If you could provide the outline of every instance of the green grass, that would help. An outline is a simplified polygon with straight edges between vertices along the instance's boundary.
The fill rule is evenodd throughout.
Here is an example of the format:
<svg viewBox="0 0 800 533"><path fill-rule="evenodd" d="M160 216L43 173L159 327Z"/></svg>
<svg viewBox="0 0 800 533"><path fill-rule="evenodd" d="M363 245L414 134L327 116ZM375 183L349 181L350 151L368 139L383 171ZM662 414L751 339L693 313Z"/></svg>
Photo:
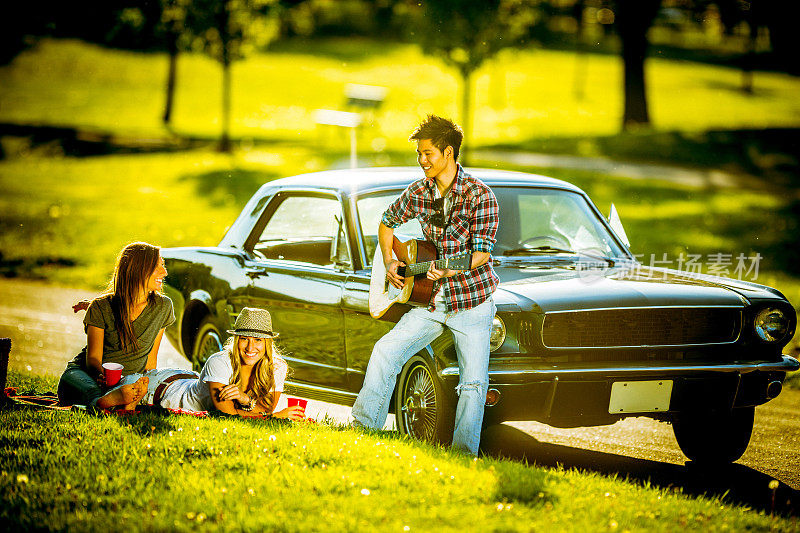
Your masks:
<svg viewBox="0 0 800 533"><path fill-rule="evenodd" d="M460 81L455 71L421 52L417 46L352 39L333 39L278 47L272 53L256 55L233 65L233 130L234 136L291 140L314 138L318 133L312 114L317 108L342 109L345 87L348 82L387 86L388 96L369 131L369 143L405 151L410 130L429 111L458 118ZM121 52L73 41L45 40L0 70L0 122L51 124L139 135L162 135L161 118L167 62L166 55ZM585 98L574 97L574 82L578 65L572 52L531 49L523 51L505 51L479 69L474 77L474 144L518 143L532 138L604 136L618 133L621 123L622 101L622 64L617 56L585 55ZM702 132L713 129L738 129L772 127L796 127L800 122L800 79L777 73L755 73L755 94L747 95L739 90L740 71L725 67L654 58L648 61L648 96L654 126L663 131ZM180 56L174 120L175 132L195 136L213 136L219 134L221 69L206 56L187 54Z"/></svg>
<svg viewBox="0 0 800 533"><path fill-rule="evenodd" d="M320 156L310 149L301 147L280 147L269 151L253 150L226 157L210 150L140 155L119 155L81 158L32 155L0 161L0 252L0 272L9 275L47 279L63 285L96 288L103 287L110 274L117 253L127 242L142 240L165 246L215 246L248 199L262 184L274 178L327 168L339 158L335 152Z"/></svg>
<svg viewBox="0 0 800 533"><path fill-rule="evenodd" d="M0 410L0 499L0 522L11 530L107 531L122 523L126 531L175 530L356 531L520 531L543 530L568 531L671 531L700 528L712 531L737 530L787 530L797 525L788 519L732 505L719 498L689 497L674 489L660 489L594 473L542 468L494 458L474 459L449 450L412 441L387 432L359 432L331 425L151 414L121 417L95 417L84 413L37 410ZM9 385L53 390L55 380L11 373Z"/></svg>
<svg viewBox="0 0 800 533"><path fill-rule="evenodd" d="M203 175L229 168L228 161L213 154L190 153L89 158L28 158L1 162L0 176L4 189L0 237L0 248L6 261L23 260L22 264L15 267L15 274L30 277L44 277L63 284L98 288L104 284L117 252L127 242L134 240L178 243L215 244L238 210L224 193L201 196L196 189ZM53 263L57 257L75 264L73 268L60 268Z"/></svg>

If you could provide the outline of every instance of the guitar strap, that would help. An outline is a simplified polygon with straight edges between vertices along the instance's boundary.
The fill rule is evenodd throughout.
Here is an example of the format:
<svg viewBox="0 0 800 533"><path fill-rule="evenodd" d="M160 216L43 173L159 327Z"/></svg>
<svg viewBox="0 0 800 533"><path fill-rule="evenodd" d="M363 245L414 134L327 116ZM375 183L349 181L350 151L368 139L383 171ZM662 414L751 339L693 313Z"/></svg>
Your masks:
<svg viewBox="0 0 800 533"><path fill-rule="evenodd" d="M443 203L443 213L444 225L442 228L442 235L444 235L449 225L452 209L452 205L453 201L450 194L450 190L447 191L449 192L445 195ZM434 183L434 200L442 197L437 186Z"/></svg>
<svg viewBox="0 0 800 533"><path fill-rule="evenodd" d="M450 190L448 190L443 202L443 216L444 224L442 228L442 241L444 238L449 225L452 208L452 198L450 194ZM443 288L444 282L440 280L439 284L435 293L433 296L435 307L443 306L440 308L447 309L444 297L444 292ZM441 198L441 195L437 186L434 183L434 199ZM443 243L437 243L437 246L443 251Z"/></svg>

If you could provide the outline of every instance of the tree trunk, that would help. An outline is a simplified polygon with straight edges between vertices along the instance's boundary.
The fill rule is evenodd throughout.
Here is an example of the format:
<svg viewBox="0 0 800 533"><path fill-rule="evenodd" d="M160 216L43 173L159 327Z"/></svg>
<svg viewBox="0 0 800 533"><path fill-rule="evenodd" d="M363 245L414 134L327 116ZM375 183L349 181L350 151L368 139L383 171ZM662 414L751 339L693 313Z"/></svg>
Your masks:
<svg viewBox="0 0 800 533"><path fill-rule="evenodd" d="M231 77L230 68L231 64L229 22L230 16L229 8L227 2L223 2L222 10L218 22L218 28L222 45L221 60L223 70L222 77L222 127L219 151L224 152L231 152L230 129L231 97Z"/></svg>
<svg viewBox="0 0 800 533"><path fill-rule="evenodd" d="M583 46L584 32L584 16L585 0L577 0L573 6L572 11L577 25L577 29L575 35L576 51L575 72L573 84L573 94L575 99L579 101L583 101L585 94L585 87L587 76L587 66L588 58Z"/></svg>
<svg viewBox="0 0 800 533"><path fill-rule="evenodd" d="M758 34L758 28L752 18L748 21L749 31L748 38L745 45L745 50L742 59L742 74L741 78L742 84L741 88L744 93L750 95L754 93L753 84L753 72L756 59L756 46Z"/></svg>
<svg viewBox="0 0 800 533"><path fill-rule="evenodd" d="M226 57L223 62L222 95L222 130L219 150L222 152L231 152L230 129L231 101L231 83L230 62Z"/></svg>
<svg viewBox="0 0 800 533"><path fill-rule="evenodd" d="M616 23L621 42L622 56L624 67L624 105L623 130L626 131L634 127L650 124L647 102L644 64L648 46L647 33L659 9L661 0L617 0Z"/></svg>
<svg viewBox="0 0 800 533"><path fill-rule="evenodd" d="M470 149L471 123L471 71L466 69L461 69L462 81L462 95L461 110L463 138L460 154L460 161L463 167L468 165L468 150Z"/></svg>
<svg viewBox="0 0 800 533"><path fill-rule="evenodd" d="M751 6L761 7L764 13L764 19L769 31L769 37L773 55L779 68L795 76L800 75L800 64L797 60L798 39L797 22L800 18L800 2L754 2Z"/></svg>
<svg viewBox="0 0 800 533"><path fill-rule="evenodd" d="M174 97L174 93L176 81L176 75L178 51L177 44L177 34L170 31L167 35L167 45L169 57L169 62L167 83L165 109L162 119L165 126L169 128L171 119Z"/></svg>

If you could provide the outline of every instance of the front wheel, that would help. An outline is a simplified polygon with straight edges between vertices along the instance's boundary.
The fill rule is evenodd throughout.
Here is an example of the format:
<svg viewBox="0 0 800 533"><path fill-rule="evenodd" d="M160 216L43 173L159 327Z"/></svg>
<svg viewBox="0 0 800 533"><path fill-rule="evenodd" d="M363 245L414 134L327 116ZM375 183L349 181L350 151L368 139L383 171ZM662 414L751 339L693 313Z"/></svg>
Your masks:
<svg viewBox="0 0 800 533"><path fill-rule="evenodd" d="M222 338L219 331L212 321L211 317L207 316L201 321L193 348L192 355L192 361L193 369L199 372L201 370L209 356L222 350L223 346Z"/></svg>
<svg viewBox="0 0 800 533"><path fill-rule="evenodd" d="M728 464L740 458L745 451L750 441L754 420L754 407L746 407L725 411L698 413L682 413L676 416L673 422L673 430L680 448L689 459L699 464L716 465Z"/></svg>
<svg viewBox="0 0 800 533"><path fill-rule="evenodd" d="M453 394L448 394L448 390L439 379L429 363L421 357L415 356L405 366L398 381L398 387L395 397L395 412L398 430L403 434L427 442L448 444L452 441L455 413Z"/></svg>

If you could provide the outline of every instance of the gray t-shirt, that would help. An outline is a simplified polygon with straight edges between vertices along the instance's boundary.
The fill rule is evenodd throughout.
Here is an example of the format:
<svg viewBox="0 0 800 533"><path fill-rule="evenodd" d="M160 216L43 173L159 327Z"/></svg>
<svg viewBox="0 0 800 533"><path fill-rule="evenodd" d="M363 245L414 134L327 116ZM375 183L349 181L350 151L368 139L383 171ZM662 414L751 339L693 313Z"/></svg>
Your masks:
<svg viewBox="0 0 800 533"><path fill-rule="evenodd" d="M131 346L128 351L123 349L115 324L114 314L111 307L112 295L104 295L93 300L88 309L84 318L84 325L87 332L89 326L94 326L104 330L103 347L103 362L116 362L125 366L121 374L144 373L148 356L161 329L171 325L175 320L172 301L166 296L156 293L151 293L154 297L135 320L131 323L138 343L138 349ZM68 367L76 367L87 370L86 362L87 346L72 360L68 363Z"/></svg>

